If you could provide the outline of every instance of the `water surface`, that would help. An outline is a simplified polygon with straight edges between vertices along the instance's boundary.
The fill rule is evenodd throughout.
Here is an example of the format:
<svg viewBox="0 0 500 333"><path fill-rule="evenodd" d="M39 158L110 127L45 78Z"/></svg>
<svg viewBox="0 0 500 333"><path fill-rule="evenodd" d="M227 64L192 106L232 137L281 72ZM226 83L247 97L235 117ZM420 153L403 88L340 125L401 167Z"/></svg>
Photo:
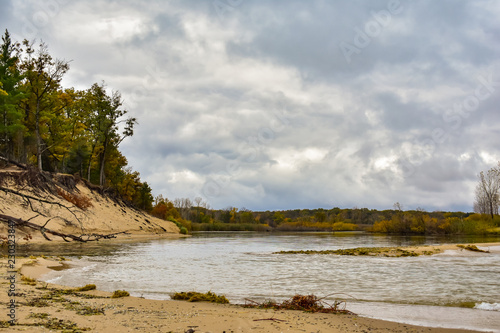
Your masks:
<svg viewBox="0 0 500 333"><path fill-rule="evenodd" d="M429 318L440 313L433 325L482 329L493 329L500 326L500 311L442 307L468 302L494 309L500 302L500 251L487 254L459 251L440 255L400 258L363 257L327 255L282 255L272 253L283 250L317 250L375 246L434 245L444 243L469 243L487 241L482 238L453 238L376 236L359 233L311 233L307 234L239 233L199 233L190 238L157 240L139 243L83 246L79 249L72 247L68 253L72 255L84 255L71 270L51 273L45 277L46 281L72 286L94 283L102 290L126 289L133 295L156 299L168 299L171 292L194 290L205 292L209 290L226 295L234 303L244 303L246 298L258 301L270 298L283 299L299 294L332 295L326 299L348 299L348 308L368 316L422 324L422 318ZM443 316L450 318L451 323L443 325Z"/></svg>

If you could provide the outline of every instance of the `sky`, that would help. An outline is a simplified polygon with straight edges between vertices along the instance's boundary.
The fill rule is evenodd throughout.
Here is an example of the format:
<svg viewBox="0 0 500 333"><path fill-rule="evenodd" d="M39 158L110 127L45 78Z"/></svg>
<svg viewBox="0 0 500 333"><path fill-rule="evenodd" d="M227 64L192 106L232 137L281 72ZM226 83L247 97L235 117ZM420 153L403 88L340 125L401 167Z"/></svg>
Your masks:
<svg viewBox="0 0 500 333"><path fill-rule="evenodd" d="M122 142L120 148L130 164L153 189L153 193L171 199L200 197L213 208L222 209L230 206L255 210L279 210L303 208L350 208L391 209L396 201L406 209L472 211L478 172L497 166L500 155L500 2L492 0L401 1L396 0L316 1L208 0L134 1L0 0L0 28L7 28L15 40L36 39L46 42L53 57L72 61L62 85L84 90L103 79L110 90L120 90L129 115L137 118L139 123L133 136Z"/></svg>

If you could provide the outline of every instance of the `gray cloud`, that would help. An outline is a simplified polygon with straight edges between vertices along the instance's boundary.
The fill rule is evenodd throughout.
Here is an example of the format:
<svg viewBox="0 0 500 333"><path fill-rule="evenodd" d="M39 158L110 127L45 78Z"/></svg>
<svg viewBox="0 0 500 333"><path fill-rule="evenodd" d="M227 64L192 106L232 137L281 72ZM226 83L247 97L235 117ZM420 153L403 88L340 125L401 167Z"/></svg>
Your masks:
<svg viewBox="0 0 500 333"><path fill-rule="evenodd" d="M390 1L353 1L338 3L319 1L290 1L286 3L262 1L221 1L218 8L213 1L127 1L113 2L96 0L84 2L61 2L57 10L51 11L32 1L12 1L0 17L10 31L21 37L36 14L47 13L51 21L37 23L35 37L44 39L57 57L74 60L64 83L82 89L104 79L110 88L121 91L129 112L138 118L140 124L134 136L123 141L122 148L130 163L153 188L155 193L171 198L203 196L214 208L237 206L256 210L327 207L351 207L390 208L396 200L411 208L471 210L477 173L496 164L500 157L498 121L499 84L481 88L482 97L470 112L463 105L475 103L474 96L483 79L491 73L493 82L499 81L500 24L497 19L500 9L494 1L401 1L392 14ZM341 45L356 46L356 51L346 58Z"/></svg>

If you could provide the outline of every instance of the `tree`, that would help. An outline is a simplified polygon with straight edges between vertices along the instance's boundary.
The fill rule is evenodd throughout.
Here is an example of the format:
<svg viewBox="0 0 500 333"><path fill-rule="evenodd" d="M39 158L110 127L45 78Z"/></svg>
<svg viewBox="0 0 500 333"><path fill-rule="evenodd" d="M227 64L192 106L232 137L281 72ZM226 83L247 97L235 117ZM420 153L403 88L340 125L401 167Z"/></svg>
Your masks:
<svg viewBox="0 0 500 333"><path fill-rule="evenodd" d="M0 139L1 151L6 158L14 160L15 142L24 128L22 123L23 115L22 110L18 108L18 104L23 95L20 89L20 85L22 80L22 76L19 69L19 53L21 52L19 43L12 43L8 30L7 29L2 37L2 44L0 48Z"/></svg>
<svg viewBox="0 0 500 333"><path fill-rule="evenodd" d="M500 203L499 193L500 189L500 162L498 166L489 170L485 173L481 171L479 175L478 174L479 181L476 187L475 193L474 212L482 214L487 214L494 218L494 215L498 215L498 210Z"/></svg>
<svg viewBox="0 0 500 333"><path fill-rule="evenodd" d="M47 45L42 40L37 51L32 47L34 43L24 39L23 44L26 48L26 55L22 63L21 67L24 72L26 89L29 96L25 104L25 109L27 113L25 116L28 122L32 122L34 128L36 143L36 158L39 171L43 171L42 156L45 150L45 145L42 136L42 131L48 120L47 115L51 110L51 101L49 96L60 89L60 83L64 75L69 69L69 62L55 58L55 61L49 53Z"/></svg>
<svg viewBox="0 0 500 333"><path fill-rule="evenodd" d="M108 155L111 149L116 148L127 137L133 135L133 130L134 126L137 122L135 118L130 117L124 120L122 118L128 111L121 109L123 103L119 92L115 91L109 96L106 91L106 87L104 83L100 85L96 83L89 89L87 97L90 114L87 121L87 128L89 129L92 139L91 156L97 155L99 171L99 182L101 186L105 186L105 168ZM118 127L120 123L125 123L124 132L120 135ZM91 160L88 167L88 178L90 182Z"/></svg>
<svg viewBox="0 0 500 333"><path fill-rule="evenodd" d="M152 190L148 183L144 182L145 183L142 183L138 189L136 198L135 202L139 208L149 212L153 208L152 204L154 199L152 194Z"/></svg>

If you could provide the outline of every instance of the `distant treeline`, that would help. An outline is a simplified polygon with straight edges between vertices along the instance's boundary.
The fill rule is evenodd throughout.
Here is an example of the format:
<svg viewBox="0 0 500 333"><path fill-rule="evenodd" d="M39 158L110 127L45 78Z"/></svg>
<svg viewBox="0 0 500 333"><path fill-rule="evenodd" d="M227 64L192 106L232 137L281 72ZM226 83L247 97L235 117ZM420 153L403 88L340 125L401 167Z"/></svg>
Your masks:
<svg viewBox="0 0 500 333"><path fill-rule="evenodd" d="M489 215L459 212L426 212L422 210L416 210L402 211L397 204L396 209L388 210L379 210L363 208L344 209L336 207L331 209L300 209L280 211L251 211L244 208L240 209L232 207L220 210L210 209L201 199L197 199L193 202L189 199L176 199L171 201L160 196L155 199L151 213L157 217L174 221L190 231L342 231L369 231L379 233L410 234L481 234L499 232L500 216L495 216L493 220Z"/></svg>

